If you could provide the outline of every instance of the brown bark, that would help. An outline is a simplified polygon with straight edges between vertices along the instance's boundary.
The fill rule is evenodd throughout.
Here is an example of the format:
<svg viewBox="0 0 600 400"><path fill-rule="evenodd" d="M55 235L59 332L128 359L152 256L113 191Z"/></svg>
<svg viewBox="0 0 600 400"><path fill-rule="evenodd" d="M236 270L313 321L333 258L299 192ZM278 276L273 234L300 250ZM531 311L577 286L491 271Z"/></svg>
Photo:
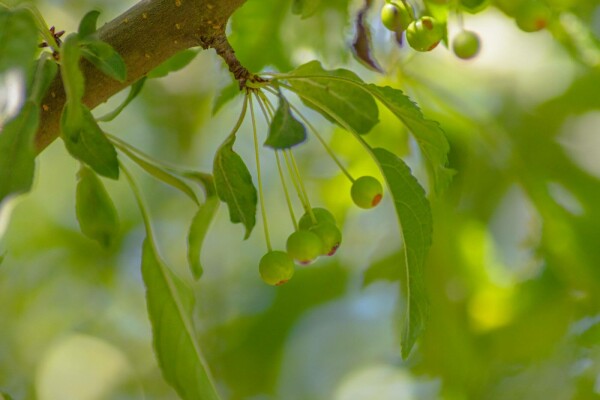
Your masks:
<svg viewBox="0 0 600 400"><path fill-rule="evenodd" d="M236 60L225 36L225 29L229 16L247 0L142 0L124 13L107 23L98 30L99 37L111 45L123 58L127 67L127 78L125 82L118 82L105 75L87 62L82 62L81 66L85 78L86 88L83 101L91 110L112 96L141 78L151 70L178 52L193 47L216 48L218 53L224 58L235 77L242 83L251 76ZM42 106L41 124L35 139L36 148L39 153L59 136L59 120L65 100L65 93L59 76L52 84Z"/></svg>

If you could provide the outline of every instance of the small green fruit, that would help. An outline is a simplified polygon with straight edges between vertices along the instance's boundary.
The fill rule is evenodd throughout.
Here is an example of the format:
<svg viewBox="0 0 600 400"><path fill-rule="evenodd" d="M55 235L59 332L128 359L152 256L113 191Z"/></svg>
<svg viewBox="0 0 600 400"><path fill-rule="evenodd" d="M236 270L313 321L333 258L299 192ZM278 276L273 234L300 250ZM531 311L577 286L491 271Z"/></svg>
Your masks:
<svg viewBox="0 0 600 400"><path fill-rule="evenodd" d="M535 32L541 30L547 26L551 16L550 8L540 1L534 0L527 0L516 10L515 19L516 23L520 29L526 32Z"/></svg>
<svg viewBox="0 0 600 400"><path fill-rule="evenodd" d="M381 19L383 24L388 30L396 32L403 32L413 20L413 14L411 6L403 1L388 3L384 5L381 11Z"/></svg>
<svg viewBox="0 0 600 400"><path fill-rule="evenodd" d="M381 201L383 194L383 188L380 182L375 178L371 176L363 176L355 180L351 188L351 196L354 203L359 207L366 209L375 207Z"/></svg>
<svg viewBox="0 0 600 400"><path fill-rule="evenodd" d="M261 258L259 265L259 270L262 280L270 285L279 286L290 280L294 273L294 263L291 257L286 253L282 251L270 251Z"/></svg>
<svg viewBox="0 0 600 400"><path fill-rule="evenodd" d="M328 222L322 222L316 225L315 225L310 228L310 232L314 233L322 240L323 246L321 253L321 255L325 255L330 256L334 255L341 243L342 237L341 231L337 227L334 223Z"/></svg>
<svg viewBox="0 0 600 400"><path fill-rule="evenodd" d="M291 234L287 239L286 248L290 257L302 264L308 264L315 260L321 254L324 244L320 237L316 234L307 230L300 230Z"/></svg>
<svg viewBox="0 0 600 400"><path fill-rule="evenodd" d="M311 208L317 224L323 222L330 222L336 224L335 216L334 218L333 214L326 209L318 207ZM306 212L300 219L298 224L300 230L307 230L311 228L315 224L310 214L311 213Z"/></svg>
<svg viewBox="0 0 600 400"><path fill-rule="evenodd" d="M470 59L476 56L480 49L480 42L479 38L477 34L471 31L464 30L456 35L452 43L452 49L456 56L462 59Z"/></svg>
<svg viewBox="0 0 600 400"><path fill-rule="evenodd" d="M410 46L414 49L418 51L424 52L433 50L439 43L443 37L443 31L442 26L433 18L428 16L424 16L408 25L406 36Z"/></svg>

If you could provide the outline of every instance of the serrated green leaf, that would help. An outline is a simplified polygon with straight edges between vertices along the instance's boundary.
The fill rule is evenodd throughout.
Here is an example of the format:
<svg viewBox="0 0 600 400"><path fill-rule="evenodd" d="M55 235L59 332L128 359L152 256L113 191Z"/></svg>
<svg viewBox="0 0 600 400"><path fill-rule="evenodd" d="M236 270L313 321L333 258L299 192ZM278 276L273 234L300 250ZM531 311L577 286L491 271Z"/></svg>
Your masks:
<svg viewBox="0 0 600 400"><path fill-rule="evenodd" d="M82 73L79 68L79 63L81 55L81 51L78 38L76 34L70 34L65 39L61 47L61 53L60 57L61 61L60 67L61 71L61 76L65 90L67 100L74 103L80 103L84 93L84 78Z"/></svg>
<svg viewBox="0 0 600 400"><path fill-rule="evenodd" d="M40 105L47 91L55 77L58 71L58 66L49 53L43 53L38 61L35 69L32 87L30 95L30 99L37 104Z"/></svg>
<svg viewBox="0 0 600 400"><path fill-rule="evenodd" d="M159 78L167 76L169 73L178 71L182 69L188 65L197 55L199 51L193 50L185 50L178 53L167 60L148 73L147 76L149 78Z"/></svg>
<svg viewBox="0 0 600 400"><path fill-rule="evenodd" d="M108 76L120 82L124 82L127 76L126 65L123 59L117 51L112 48L108 43L98 40L90 40L89 39L82 43L82 48L81 50L83 57Z"/></svg>
<svg viewBox="0 0 600 400"><path fill-rule="evenodd" d="M68 101L65 105L61 119L61 136L69 153L75 158L89 165L94 171L103 176L113 179L118 179L119 175L119 165L115 148L105 135L96 122L89 109L82 105Z"/></svg>
<svg viewBox="0 0 600 400"><path fill-rule="evenodd" d="M134 83L131 87L128 95L126 99L117 107L112 111L96 119L97 121L102 122L108 122L114 120L129 104L132 101L138 96L142 89L145 83L147 78L143 77Z"/></svg>
<svg viewBox="0 0 600 400"><path fill-rule="evenodd" d="M253 182L249 171L241 157L233 151L234 136L226 140L216 153L213 165L213 172L217 193L220 199L227 204L229 211L231 223L242 223L245 227L245 240L249 237L255 224L257 203L257 192Z"/></svg>
<svg viewBox="0 0 600 400"><path fill-rule="evenodd" d="M202 246L211 223L218 210L220 203L219 197L213 195L208 197L204 203L199 208L192 221L188 235L188 261L193 275L198 281L203 273L203 268L201 262L201 256Z"/></svg>
<svg viewBox="0 0 600 400"><path fill-rule="evenodd" d="M27 77L38 49L38 36L37 27L34 19L30 12L24 9L16 9L12 10L4 9L0 9L0 72L15 68L22 70Z"/></svg>
<svg viewBox="0 0 600 400"><path fill-rule="evenodd" d="M0 202L9 195L26 192L31 188L34 173L35 159L34 138L39 122L39 108L32 101L27 101L24 105L19 114L6 124L0 132Z"/></svg>
<svg viewBox="0 0 600 400"><path fill-rule="evenodd" d="M78 33L80 38L84 38L95 33L96 31L97 21L101 11L93 10L85 14L80 23L78 29Z"/></svg>
<svg viewBox="0 0 600 400"><path fill-rule="evenodd" d="M420 109L400 90L389 87L381 87L371 84L369 84L364 87L371 93L407 126L415 138L424 156L429 163L433 175L436 191L438 193L444 190L451 182L454 171L445 167L448 161L447 156L450 149L449 144L443 131L437 122L425 119Z"/></svg>
<svg viewBox="0 0 600 400"><path fill-rule="evenodd" d="M301 143L306 140L306 129L303 124L294 117L291 111L290 106L286 99L282 95L279 98L279 106L270 124L269 133L264 145L274 149L286 149Z"/></svg>
<svg viewBox="0 0 600 400"><path fill-rule="evenodd" d="M145 159L140 157L128 148L124 146L119 146L119 149L123 152L133 161L148 173L157 179L179 190L188 196L193 201L197 204L199 204L199 202L195 192L187 183L177 177L160 166Z"/></svg>
<svg viewBox="0 0 600 400"><path fill-rule="evenodd" d="M405 293L407 308L403 325L401 339L401 349L403 358L407 358L417 339L424 329L428 317L429 307L424 285L424 266L427 254L431 245L433 228L431 210L423 188L413 176L408 166L397 156L382 148L374 148L372 153L384 176L393 199L401 230L405 247L406 289Z"/></svg>
<svg viewBox="0 0 600 400"><path fill-rule="evenodd" d="M364 84L357 75L348 70L340 69L330 71L324 70L318 61L313 61L299 67L285 76L294 77L288 81L291 89L299 95L305 104L319 112L327 118L337 122L342 121L354 131L360 134L368 133L378 121L378 108L373 96L360 87L347 80ZM344 79L334 79L339 77Z"/></svg>
<svg viewBox="0 0 600 400"><path fill-rule="evenodd" d="M153 342L159 365L165 379L177 392L183 400L219 400L219 396L213 384L212 379L197 342L197 334L192 317L192 311L194 303L193 293L189 287L175 275L171 271L159 257L150 234L143 244L142 263L142 274L146 289L147 305L153 333Z"/></svg>
<svg viewBox="0 0 600 400"><path fill-rule="evenodd" d="M223 88L215 98L212 111L212 115L214 115L226 104L233 99L238 95L242 93L240 89L238 81L233 81L232 83Z"/></svg>
<svg viewBox="0 0 600 400"><path fill-rule="evenodd" d="M307 18L314 14L318 9L321 4L322 0L294 0L292 6L292 12L297 15L299 15L303 18Z"/></svg>
<svg viewBox="0 0 600 400"><path fill-rule="evenodd" d="M98 241L103 247L109 247L119 232L119 225L117 213L114 205L102 182L92 170L82 165L78 173L78 181L76 191L76 214L82 233L92 239Z"/></svg>

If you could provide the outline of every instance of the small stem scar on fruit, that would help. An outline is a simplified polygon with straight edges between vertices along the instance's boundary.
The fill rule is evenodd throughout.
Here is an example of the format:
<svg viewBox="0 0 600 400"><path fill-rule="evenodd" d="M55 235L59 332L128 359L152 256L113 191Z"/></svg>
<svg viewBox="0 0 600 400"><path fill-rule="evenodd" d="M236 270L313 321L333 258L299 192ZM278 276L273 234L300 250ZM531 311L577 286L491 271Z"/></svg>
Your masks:
<svg viewBox="0 0 600 400"><path fill-rule="evenodd" d="M250 107L250 111L252 123L254 144L257 172L257 176L259 191L259 197L261 209L265 239L268 251L272 251L272 248L269 234L267 218L265 205L261 171L260 162L258 139L255 114L254 111L253 102L252 98L250 94L253 89L247 89L247 97L249 97Z"/></svg>

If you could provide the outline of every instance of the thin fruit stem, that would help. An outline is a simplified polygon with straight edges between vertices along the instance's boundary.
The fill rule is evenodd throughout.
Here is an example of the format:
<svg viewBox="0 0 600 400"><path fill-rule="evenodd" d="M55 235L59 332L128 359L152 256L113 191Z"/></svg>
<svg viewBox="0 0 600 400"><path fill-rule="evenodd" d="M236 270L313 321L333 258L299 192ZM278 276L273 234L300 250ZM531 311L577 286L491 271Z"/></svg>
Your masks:
<svg viewBox="0 0 600 400"><path fill-rule="evenodd" d="M149 213L142 196L141 191L135 180L133 176L121 161L119 164L121 170L124 174L134 195L143 220L147 235L153 244L154 243L152 226L151 226Z"/></svg>
<svg viewBox="0 0 600 400"><path fill-rule="evenodd" d="M313 223L317 223L316 219L312 211L312 207L311 207L308 195L298 167L294 156L291 149L287 149L292 163L293 169L297 178L302 192L304 197L307 208L307 211L310 215Z"/></svg>
<svg viewBox="0 0 600 400"><path fill-rule="evenodd" d="M258 140L257 130L253 104L252 99L249 95L250 89L247 92L247 98L249 98L251 119L252 121L254 144L255 155L257 170L257 177L259 189L259 197L261 209L265 239L268 251L272 251L272 248L269 234L267 218L265 205L260 162Z"/></svg>
<svg viewBox="0 0 600 400"><path fill-rule="evenodd" d="M295 175L293 171L293 168L288 154L285 150L283 151L282 151L288 172L299 199L303 207L307 212L309 208L303 196Z"/></svg>
<svg viewBox="0 0 600 400"><path fill-rule="evenodd" d="M292 205L291 200L283 172L279 155L279 153L276 149L275 153L278 170L285 196L289 212L295 231L299 230L296 218L293 209Z"/></svg>
<svg viewBox="0 0 600 400"><path fill-rule="evenodd" d="M299 110L298 108L291 104L290 105L291 108L309 128L317 138L324 148L328 154L350 181L353 183L355 180L349 172L343 165L334 153L333 151L316 129L309 121Z"/></svg>
<svg viewBox="0 0 600 400"><path fill-rule="evenodd" d="M266 96L262 90L258 92L258 97L259 95L262 100L262 104L263 102L269 114L270 118L273 118L275 111L275 109L272 104L268 97ZM264 89L269 89L267 88L266 88Z"/></svg>
<svg viewBox="0 0 600 400"><path fill-rule="evenodd" d="M274 150L279 174L283 189L286 200L287 205L289 212L295 231L297 231L298 227L291 202L290 196L287 187L282 169L280 160L278 150ZM264 94L259 91L255 91L254 94L268 124L272 119L272 114L271 114L267 104L263 104L264 99L268 100ZM267 114L267 109L269 112Z"/></svg>

